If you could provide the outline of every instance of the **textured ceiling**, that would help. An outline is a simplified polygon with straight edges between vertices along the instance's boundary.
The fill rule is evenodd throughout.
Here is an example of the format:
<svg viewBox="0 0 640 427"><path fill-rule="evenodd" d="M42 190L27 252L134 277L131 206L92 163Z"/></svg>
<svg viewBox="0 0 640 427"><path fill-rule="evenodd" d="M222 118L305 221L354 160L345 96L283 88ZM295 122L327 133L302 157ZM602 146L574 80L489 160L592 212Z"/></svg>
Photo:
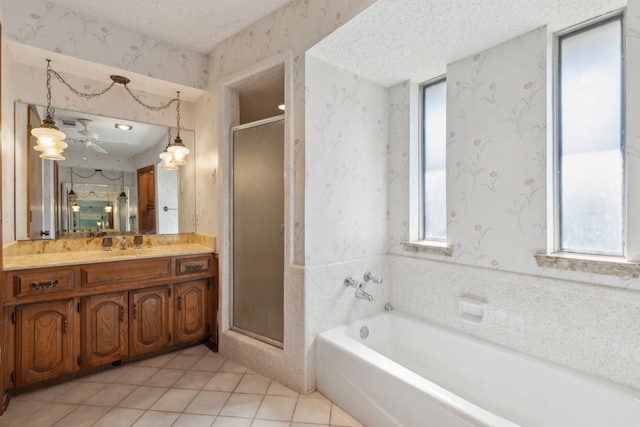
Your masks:
<svg viewBox="0 0 640 427"><path fill-rule="evenodd" d="M254 22L289 3L292 0L123 0L48 0L51 2L81 13L98 18L147 35L208 55L216 44L243 29Z"/></svg>
<svg viewBox="0 0 640 427"><path fill-rule="evenodd" d="M546 24L554 31L579 23L591 18L626 6L627 0L413 0L379 0L310 50L314 56L376 82L384 86L390 86L409 79L420 82L445 74L447 64L488 48Z"/></svg>

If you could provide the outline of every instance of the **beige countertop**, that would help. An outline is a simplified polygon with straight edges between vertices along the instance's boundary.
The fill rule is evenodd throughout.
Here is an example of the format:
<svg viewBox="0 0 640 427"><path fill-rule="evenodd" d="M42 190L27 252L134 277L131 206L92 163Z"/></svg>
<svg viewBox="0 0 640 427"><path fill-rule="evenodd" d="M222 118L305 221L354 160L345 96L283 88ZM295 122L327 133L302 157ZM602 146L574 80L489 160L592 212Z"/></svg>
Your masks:
<svg viewBox="0 0 640 427"><path fill-rule="evenodd" d="M110 251L98 250L70 251L66 252L48 253L8 256L4 257L4 262L3 269L6 271L30 268L63 266L114 261L171 256L182 256L204 254L214 252L211 248L203 245L192 243L178 244L151 246L145 246L141 249L136 249L131 246L125 250L120 250L114 247Z"/></svg>

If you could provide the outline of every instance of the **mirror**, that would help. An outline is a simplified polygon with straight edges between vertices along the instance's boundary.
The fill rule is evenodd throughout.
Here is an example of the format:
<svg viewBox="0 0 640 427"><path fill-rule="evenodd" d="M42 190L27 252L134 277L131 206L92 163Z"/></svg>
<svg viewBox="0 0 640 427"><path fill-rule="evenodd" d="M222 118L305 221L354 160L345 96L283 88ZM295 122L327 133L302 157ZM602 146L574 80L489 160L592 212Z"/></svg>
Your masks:
<svg viewBox="0 0 640 427"><path fill-rule="evenodd" d="M65 133L68 146L63 153L65 160L55 161L40 159L33 147L36 141L30 134L30 129L39 126L45 114L45 107L16 102L15 131L15 205L16 215L15 240L26 240L68 238L82 238L113 234L167 234L195 232L195 133L181 128L180 134L184 144L191 151L187 158L188 164L173 170L162 169L159 155L176 135L176 129L143 123L66 110L55 110L56 126ZM132 129L120 129L116 125L129 125ZM78 200L68 198L70 193L75 194ZM118 200L123 192L125 197Z"/></svg>

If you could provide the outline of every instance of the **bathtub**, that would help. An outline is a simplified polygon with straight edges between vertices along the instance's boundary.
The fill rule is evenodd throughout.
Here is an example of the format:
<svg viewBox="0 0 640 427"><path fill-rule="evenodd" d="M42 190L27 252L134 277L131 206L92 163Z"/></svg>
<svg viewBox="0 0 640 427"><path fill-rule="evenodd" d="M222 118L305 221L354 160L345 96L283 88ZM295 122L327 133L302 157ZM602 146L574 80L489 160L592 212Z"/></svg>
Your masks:
<svg viewBox="0 0 640 427"><path fill-rule="evenodd" d="M599 427L640 427L640 392L556 365L392 310L323 332L317 337L317 386L320 391L368 427L448 427L471 426L512 427L516 426ZM361 329L364 325L368 330L368 336L361 339Z"/></svg>

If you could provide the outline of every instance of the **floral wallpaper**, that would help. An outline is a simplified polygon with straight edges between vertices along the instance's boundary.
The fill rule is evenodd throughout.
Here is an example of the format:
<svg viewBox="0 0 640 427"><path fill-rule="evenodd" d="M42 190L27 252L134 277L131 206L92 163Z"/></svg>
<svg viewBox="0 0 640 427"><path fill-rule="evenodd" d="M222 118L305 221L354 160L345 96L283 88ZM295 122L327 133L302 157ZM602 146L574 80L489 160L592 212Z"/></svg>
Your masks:
<svg viewBox="0 0 640 427"><path fill-rule="evenodd" d="M520 270L535 267L535 261L530 254L546 247L546 52L547 42L545 29L541 28L496 47L448 65L447 70L447 182L448 240L454 244L454 260L461 263L488 267Z"/></svg>
<svg viewBox="0 0 640 427"><path fill-rule="evenodd" d="M164 80L204 90L208 81L208 56L152 38L68 9L45 0L5 1L6 14L12 17L4 22L6 37L16 42L62 54Z"/></svg>
<svg viewBox="0 0 640 427"><path fill-rule="evenodd" d="M313 265L361 258L386 253L387 213L387 90L352 73L338 68L308 54L306 58L306 83L308 88L306 102L306 171L305 194L305 223L311 225L305 231L305 265Z"/></svg>

